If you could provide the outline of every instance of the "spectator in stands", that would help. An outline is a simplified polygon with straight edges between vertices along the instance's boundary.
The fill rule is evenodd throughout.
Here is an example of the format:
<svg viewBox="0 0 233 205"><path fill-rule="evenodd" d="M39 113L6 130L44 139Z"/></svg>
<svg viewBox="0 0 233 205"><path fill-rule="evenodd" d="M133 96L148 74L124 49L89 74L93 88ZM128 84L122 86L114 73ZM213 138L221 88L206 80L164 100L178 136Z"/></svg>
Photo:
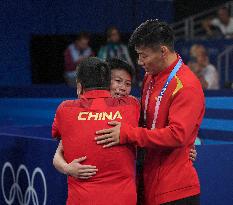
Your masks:
<svg viewBox="0 0 233 205"><path fill-rule="evenodd" d="M124 60L132 66L134 67L133 63L129 54L129 52L127 46L122 43L119 30L114 26L108 28L106 33L107 39L107 43L106 45L101 47L98 53L98 57L101 59L105 60L109 58L119 58Z"/></svg>
<svg viewBox="0 0 233 205"><path fill-rule="evenodd" d="M230 14L229 10L225 7L221 7L218 11L217 14L217 18L205 20L203 23L203 26L208 36L212 37L217 35L216 33L216 29L219 30L220 30L221 34L226 38L233 38L233 19L230 15Z"/></svg>
<svg viewBox="0 0 233 205"><path fill-rule="evenodd" d="M69 47L65 50L64 55L65 66L64 75L65 80L68 85L74 87L76 86L76 67L84 58L89 57L93 55L92 49L89 46L89 44L90 38L88 33L81 32L83 33L79 33L74 42L68 46Z"/></svg>
<svg viewBox="0 0 233 205"><path fill-rule="evenodd" d="M192 70L198 77L203 87L203 89L219 89L219 77L216 69L214 65L210 64L206 48L203 45L195 44L191 47L190 51L191 61L190 59L189 65Z"/></svg>

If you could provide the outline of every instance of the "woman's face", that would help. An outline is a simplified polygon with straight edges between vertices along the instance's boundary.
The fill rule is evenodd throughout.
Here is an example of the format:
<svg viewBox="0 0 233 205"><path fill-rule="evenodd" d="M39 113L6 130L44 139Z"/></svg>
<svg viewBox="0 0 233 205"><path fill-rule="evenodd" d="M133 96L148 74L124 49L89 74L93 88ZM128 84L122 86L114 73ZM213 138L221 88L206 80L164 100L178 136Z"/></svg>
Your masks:
<svg viewBox="0 0 233 205"><path fill-rule="evenodd" d="M112 96L115 97L121 97L128 96L130 94L131 90L132 79L129 73L124 70L120 69L113 69L111 72L111 80L110 91Z"/></svg>
<svg viewBox="0 0 233 205"><path fill-rule="evenodd" d="M117 43L120 41L120 34L118 30L117 29L113 29L111 32L111 36L110 34L108 41L110 42Z"/></svg>

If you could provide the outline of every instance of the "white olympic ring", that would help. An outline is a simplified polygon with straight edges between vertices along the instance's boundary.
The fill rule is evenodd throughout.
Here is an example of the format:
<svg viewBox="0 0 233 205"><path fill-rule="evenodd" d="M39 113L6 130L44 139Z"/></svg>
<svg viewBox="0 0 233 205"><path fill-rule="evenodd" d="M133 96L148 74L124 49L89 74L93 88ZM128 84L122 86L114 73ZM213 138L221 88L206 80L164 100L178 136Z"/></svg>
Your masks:
<svg viewBox="0 0 233 205"><path fill-rule="evenodd" d="M7 205L12 205L14 202L16 194L17 194L18 201L20 205L29 205L30 203L30 199L32 198L33 205L40 205L37 193L34 187L34 181L36 174L40 174L41 177L43 182L44 190L44 195L43 204L41 205L46 205L47 197L47 189L46 180L42 170L38 167L33 170L32 177L30 182L30 178L28 170L25 165L21 164L18 169L15 178L15 175L13 167L10 162L6 162L3 167L2 169L1 180L1 186L4 199ZM13 183L10 189L9 194L7 197L4 185L4 179L5 171L8 167L9 168L11 172L13 180ZM18 183L19 178L21 171L23 172L24 171L27 177L28 185L24 197L20 186Z"/></svg>

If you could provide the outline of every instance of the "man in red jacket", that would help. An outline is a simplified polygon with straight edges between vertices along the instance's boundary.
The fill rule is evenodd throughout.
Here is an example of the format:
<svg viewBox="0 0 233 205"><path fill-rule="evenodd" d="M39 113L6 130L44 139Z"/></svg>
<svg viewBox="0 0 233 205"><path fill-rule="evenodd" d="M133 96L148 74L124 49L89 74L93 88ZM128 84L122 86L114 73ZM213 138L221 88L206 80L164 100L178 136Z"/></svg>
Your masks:
<svg viewBox="0 0 233 205"><path fill-rule="evenodd" d="M131 143L146 148L146 154L144 164L144 179L145 201L145 205L157 205L161 204L172 205L198 205L199 201L200 187L198 177L195 169L189 157L189 151L193 144L197 135L204 113L205 107L204 96L200 82L186 65L182 61L180 57L174 50L174 42L173 31L166 23L155 20L148 20L140 25L134 32L130 39L130 44L134 46L139 56L138 63L145 69L146 73L142 90L142 116L144 128L134 128L127 123L111 122L109 124L114 126L113 128L101 130L96 133L101 136L96 137L97 144L102 144L105 148L120 144L126 144Z"/></svg>
<svg viewBox="0 0 233 205"><path fill-rule="evenodd" d="M61 138L63 147L65 160L69 163L78 158L86 156L86 160L82 164L84 169L82 171L91 173L96 172L96 174L90 178L75 178L68 175L68 194L67 205L75 205L79 204L84 205L103 205L107 204L120 205L136 205L135 165L135 147L131 145L126 145L114 147L110 149L104 149L96 144L94 139L96 130L109 127L107 123L110 120L118 120L125 123L129 123L132 127L137 127L139 118L140 108L138 101L134 98L129 96L128 97L112 98L109 90L110 86L110 70L109 65L98 59L91 57L83 60L78 67L77 78L77 91L81 99L73 100L68 100L61 103L58 107L52 128L52 136ZM91 163L96 166L90 166Z"/></svg>

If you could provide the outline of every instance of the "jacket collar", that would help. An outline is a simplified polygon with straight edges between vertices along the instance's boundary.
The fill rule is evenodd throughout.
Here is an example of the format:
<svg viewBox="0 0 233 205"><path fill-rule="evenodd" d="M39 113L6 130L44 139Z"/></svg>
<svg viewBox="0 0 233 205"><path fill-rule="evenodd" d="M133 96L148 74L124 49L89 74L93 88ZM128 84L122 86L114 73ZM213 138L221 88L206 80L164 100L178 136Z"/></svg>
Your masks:
<svg viewBox="0 0 233 205"><path fill-rule="evenodd" d="M92 99L97 98L106 98L111 97L110 91L106 90L91 90L87 91L79 97L82 98L94 98Z"/></svg>

